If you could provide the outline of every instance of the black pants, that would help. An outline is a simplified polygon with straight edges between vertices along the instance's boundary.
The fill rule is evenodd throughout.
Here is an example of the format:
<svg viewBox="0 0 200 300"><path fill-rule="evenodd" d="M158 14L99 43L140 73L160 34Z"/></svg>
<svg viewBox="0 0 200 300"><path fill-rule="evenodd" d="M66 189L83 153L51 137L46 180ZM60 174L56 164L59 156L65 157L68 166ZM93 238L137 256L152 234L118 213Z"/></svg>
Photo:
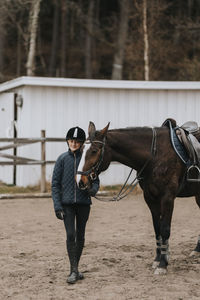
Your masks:
<svg viewBox="0 0 200 300"><path fill-rule="evenodd" d="M67 238L67 242L82 241L84 241L86 224L89 217L90 209L90 205L84 205L74 204L72 205L68 205L63 208L64 212L64 223L66 231Z"/></svg>

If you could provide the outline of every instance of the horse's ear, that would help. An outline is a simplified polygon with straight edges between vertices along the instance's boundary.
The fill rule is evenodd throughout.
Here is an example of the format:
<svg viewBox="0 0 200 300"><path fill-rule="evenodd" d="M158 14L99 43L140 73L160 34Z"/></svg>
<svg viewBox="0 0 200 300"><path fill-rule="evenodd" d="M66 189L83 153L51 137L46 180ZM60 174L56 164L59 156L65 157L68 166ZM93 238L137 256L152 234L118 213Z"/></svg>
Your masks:
<svg viewBox="0 0 200 300"><path fill-rule="evenodd" d="M110 124L110 121L105 128L101 130L101 134L104 136L106 135Z"/></svg>
<svg viewBox="0 0 200 300"><path fill-rule="evenodd" d="M90 121L89 123L88 132L89 138L91 142L93 140L95 136L96 128L94 123Z"/></svg>

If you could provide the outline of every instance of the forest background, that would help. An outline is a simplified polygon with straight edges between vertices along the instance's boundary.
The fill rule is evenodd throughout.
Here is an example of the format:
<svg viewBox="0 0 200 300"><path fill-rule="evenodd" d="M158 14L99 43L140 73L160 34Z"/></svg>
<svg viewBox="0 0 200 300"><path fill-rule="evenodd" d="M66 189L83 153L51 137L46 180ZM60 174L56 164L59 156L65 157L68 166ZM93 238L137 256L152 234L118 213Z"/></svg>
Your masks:
<svg viewBox="0 0 200 300"><path fill-rule="evenodd" d="M0 83L23 75L36 76L102 79L145 80L200 81L200 0L0 0Z"/></svg>

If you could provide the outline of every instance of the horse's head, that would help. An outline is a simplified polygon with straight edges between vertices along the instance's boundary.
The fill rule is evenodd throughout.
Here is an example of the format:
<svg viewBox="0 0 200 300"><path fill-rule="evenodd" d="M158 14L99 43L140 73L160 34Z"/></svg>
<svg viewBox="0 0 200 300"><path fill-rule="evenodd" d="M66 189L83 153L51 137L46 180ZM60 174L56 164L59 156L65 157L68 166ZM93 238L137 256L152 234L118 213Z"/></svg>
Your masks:
<svg viewBox="0 0 200 300"><path fill-rule="evenodd" d="M80 189L90 189L92 183L96 178L100 172L101 163L102 163L104 155L105 144L106 140L107 131L110 123L103 129L99 131L97 131L93 122L89 122L88 134L89 136L84 144L82 156L81 161L80 161L77 173L77 183Z"/></svg>

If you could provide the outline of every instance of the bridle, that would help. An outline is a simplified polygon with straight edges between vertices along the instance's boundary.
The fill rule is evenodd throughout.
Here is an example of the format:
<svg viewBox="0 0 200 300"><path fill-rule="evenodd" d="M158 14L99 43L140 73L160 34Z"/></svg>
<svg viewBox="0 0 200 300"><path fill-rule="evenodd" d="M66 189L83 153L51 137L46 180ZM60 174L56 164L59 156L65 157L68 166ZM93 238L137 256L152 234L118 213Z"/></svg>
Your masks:
<svg viewBox="0 0 200 300"><path fill-rule="evenodd" d="M78 171L77 174L83 175L88 177L89 178L93 181L96 179L99 173L99 169L101 164L103 160L105 147L105 136L103 140L103 141L96 140L89 142L91 141L87 141L84 143L89 144L97 143L102 144L101 151L99 158L95 165L90 168L89 170L85 171Z"/></svg>

